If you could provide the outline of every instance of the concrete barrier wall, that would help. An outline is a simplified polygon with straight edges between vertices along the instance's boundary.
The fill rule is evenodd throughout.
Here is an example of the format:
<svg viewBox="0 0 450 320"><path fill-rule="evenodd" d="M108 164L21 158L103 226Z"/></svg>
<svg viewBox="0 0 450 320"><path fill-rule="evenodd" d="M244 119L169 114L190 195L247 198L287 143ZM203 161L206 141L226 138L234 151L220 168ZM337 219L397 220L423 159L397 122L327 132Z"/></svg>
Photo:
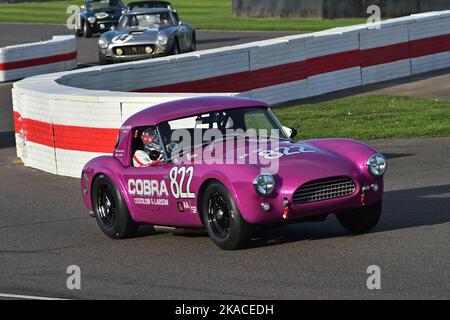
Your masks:
<svg viewBox="0 0 450 320"><path fill-rule="evenodd" d="M286 37L156 59L109 66L101 66L28 78L15 84L13 91L17 153L26 165L57 174L78 177L83 166L89 159L98 155L111 153L121 124L132 114L157 103L189 97L205 95L237 95L259 99L273 104L281 103L343 89L448 67L450 63L450 11L426 13L384 21L378 29L363 25L332 29L316 33Z"/></svg>
<svg viewBox="0 0 450 320"><path fill-rule="evenodd" d="M51 40L33 43L9 46L0 49L0 81L7 81L19 79L35 75L44 74L54 72L74 69L77 65L77 53L76 40L75 36L70 35L68 36L54 36Z"/></svg>

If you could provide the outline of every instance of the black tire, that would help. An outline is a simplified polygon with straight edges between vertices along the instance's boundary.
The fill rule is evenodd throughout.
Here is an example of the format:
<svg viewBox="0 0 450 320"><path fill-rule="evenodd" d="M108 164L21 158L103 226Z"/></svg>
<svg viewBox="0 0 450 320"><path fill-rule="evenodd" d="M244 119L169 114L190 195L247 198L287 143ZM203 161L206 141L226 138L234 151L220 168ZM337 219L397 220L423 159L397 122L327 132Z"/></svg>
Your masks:
<svg viewBox="0 0 450 320"><path fill-rule="evenodd" d="M76 37L82 37L83 35L83 30L79 29L76 29L75 32Z"/></svg>
<svg viewBox="0 0 450 320"><path fill-rule="evenodd" d="M337 213L336 216L340 224L347 230L351 233L355 234L359 234L368 232L374 228L380 220L382 209L382 202L377 203L377 204L345 212Z"/></svg>
<svg viewBox="0 0 450 320"><path fill-rule="evenodd" d="M193 31L192 42L191 50L192 52L196 51L196 35L195 31Z"/></svg>
<svg viewBox="0 0 450 320"><path fill-rule="evenodd" d="M178 40L179 39L175 38L174 39L171 51L171 55L178 55L180 53L180 49L179 45Z"/></svg>
<svg viewBox="0 0 450 320"><path fill-rule="evenodd" d="M109 60L103 55L99 53L99 64L102 65L106 65L111 63L111 61Z"/></svg>
<svg viewBox="0 0 450 320"><path fill-rule="evenodd" d="M83 33L85 38L88 38L92 37L93 31L92 33L92 29L90 25L87 21L84 21L83 26Z"/></svg>
<svg viewBox="0 0 450 320"><path fill-rule="evenodd" d="M206 189L202 199L202 209L201 214L210 238L214 241L216 245L225 250L232 250L242 248L250 239L253 233L253 227L244 220L233 198L225 187L220 182L212 182Z"/></svg>
<svg viewBox="0 0 450 320"><path fill-rule="evenodd" d="M128 209L120 192L109 177L102 174L97 177L93 183L92 190L92 202L95 215L98 224L101 230L109 237L113 239L122 239L134 236L139 226L139 224L133 221L129 213Z"/></svg>

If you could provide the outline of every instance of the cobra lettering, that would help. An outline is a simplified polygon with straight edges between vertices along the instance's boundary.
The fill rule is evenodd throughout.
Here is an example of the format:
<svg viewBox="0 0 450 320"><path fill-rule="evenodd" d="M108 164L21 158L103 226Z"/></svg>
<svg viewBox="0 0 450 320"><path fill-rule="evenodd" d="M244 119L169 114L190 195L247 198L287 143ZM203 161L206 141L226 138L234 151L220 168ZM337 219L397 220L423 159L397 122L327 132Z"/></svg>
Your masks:
<svg viewBox="0 0 450 320"><path fill-rule="evenodd" d="M153 197L161 197L163 196L168 197L168 192L167 187L165 181L150 180L132 179L128 179L128 190L129 194L133 196L138 195L136 196Z"/></svg>

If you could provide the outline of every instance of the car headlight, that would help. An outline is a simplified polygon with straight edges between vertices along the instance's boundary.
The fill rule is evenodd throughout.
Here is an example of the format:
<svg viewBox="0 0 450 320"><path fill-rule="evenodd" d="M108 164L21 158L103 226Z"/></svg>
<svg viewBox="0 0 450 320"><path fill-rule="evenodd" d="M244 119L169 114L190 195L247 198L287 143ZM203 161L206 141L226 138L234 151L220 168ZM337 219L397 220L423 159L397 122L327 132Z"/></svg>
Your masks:
<svg viewBox="0 0 450 320"><path fill-rule="evenodd" d="M148 46L146 46L145 49L144 49L147 54L151 54L153 51L152 47Z"/></svg>
<svg viewBox="0 0 450 320"><path fill-rule="evenodd" d="M117 48L116 50L116 54L117 56L121 56L123 54L123 50L121 48Z"/></svg>
<svg viewBox="0 0 450 320"><path fill-rule="evenodd" d="M168 39L169 38L165 35L161 34L157 36L159 37L157 38L159 43L162 45L167 45Z"/></svg>
<svg viewBox="0 0 450 320"><path fill-rule="evenodd" d="M254 185L255 191L261 195L268 195L272 193L275 187L275 184L274 179L272 175L258 175L255 179L253 183Z"/></svg>
<svg viewBox="0 0 450 320"><path fill-rule="evenodd" d="M93 23L95 23L96 19L94 16L90 16L92 17L88 17L88 22L92 24Z"/></svg>
<svg viewBox="0 0 450 320"><path fill-rule="evenodd" d="M385 172L387 167L387 163L385 157L380 154L375 154L370 157L367 162L368 171L373 175L376 176L382 176Z"/></svg>
<svg viewBox="0 0 450 320"><path fill-rule="evenodd" d="M109 45L107 41L105 39L101 38L98 40L98 44L100 48L104 49L108 48L108 44Z"/></svg>

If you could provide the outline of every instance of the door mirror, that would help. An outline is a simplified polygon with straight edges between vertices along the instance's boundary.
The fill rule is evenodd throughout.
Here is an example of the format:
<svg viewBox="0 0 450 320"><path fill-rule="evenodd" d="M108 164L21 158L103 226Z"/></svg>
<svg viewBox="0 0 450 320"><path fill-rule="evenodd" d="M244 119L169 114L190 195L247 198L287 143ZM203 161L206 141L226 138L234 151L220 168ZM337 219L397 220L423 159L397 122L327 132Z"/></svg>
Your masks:
<svg viewBox="0 0 450 320"><path fill-rule="evenodd" d="M297 134L297 130L295 128L291 128L283 126L282 127L282 128L287 136L290 138L294 138Z"/></svg>
<svg viewBox="0 0 450 320"><path fill-rule="evenodd" d="M297 136L298 133L296 129L294 128L290 128L291 130L290 138L295 138L293 137Z"/></svg>

